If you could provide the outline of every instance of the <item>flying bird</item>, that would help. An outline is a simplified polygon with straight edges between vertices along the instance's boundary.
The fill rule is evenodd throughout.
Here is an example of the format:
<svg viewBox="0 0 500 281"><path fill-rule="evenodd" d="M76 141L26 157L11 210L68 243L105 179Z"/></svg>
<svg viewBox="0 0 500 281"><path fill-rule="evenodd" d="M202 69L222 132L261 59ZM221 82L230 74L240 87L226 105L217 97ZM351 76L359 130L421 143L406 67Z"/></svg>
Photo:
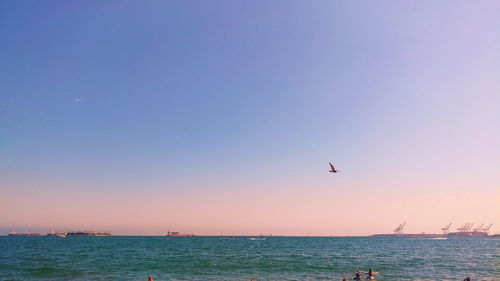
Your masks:
<svg viewBox="0 0 500 281"><path fill-rule="evenodd" d="M330 163L329 162L330 167L330 171L329 172L333 173L337 173L341 171L337 170L336 170L334 166Z"/></svg>

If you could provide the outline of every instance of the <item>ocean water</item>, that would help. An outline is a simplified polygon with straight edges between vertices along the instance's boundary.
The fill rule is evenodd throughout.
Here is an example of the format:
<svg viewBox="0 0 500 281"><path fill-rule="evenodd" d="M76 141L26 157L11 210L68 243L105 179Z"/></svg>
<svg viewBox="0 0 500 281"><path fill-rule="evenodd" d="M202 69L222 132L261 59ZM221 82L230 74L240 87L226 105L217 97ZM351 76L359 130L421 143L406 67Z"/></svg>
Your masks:
<svg viewBox="0 0 500 281"><path fill-rule="evenodd" d="M241 236L234 240L227 237L194 237L182 238L160 237L118 237L0 237L0 280L101 280L146 281L148 276L153 276L155 281L170 280L332 280L352 279L355 271L372 269L380 273L376 275L377 280L461 280L468 276L475 280L500 281L500 240L496 238L459 238L443 240L381 237L269 237L265 240L251 240Z"/></svg>

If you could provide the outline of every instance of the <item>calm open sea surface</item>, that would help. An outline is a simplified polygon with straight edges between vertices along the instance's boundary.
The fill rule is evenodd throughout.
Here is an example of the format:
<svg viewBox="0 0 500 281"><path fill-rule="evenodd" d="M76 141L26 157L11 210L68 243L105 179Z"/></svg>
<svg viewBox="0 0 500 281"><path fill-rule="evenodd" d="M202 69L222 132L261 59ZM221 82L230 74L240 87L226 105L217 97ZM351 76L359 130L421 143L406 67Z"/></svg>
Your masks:
<svg viewBox="0 0 500 281"><path fill-rule="evenodd" d="M459 238L444 240L399 238L353 237L269 237L265 240L251 240L240 237L234 240L224 237L204 237L182 238L152 237L0 237L0 280L147 280L148 275L155 277L155 281L169 280L340 280L344 277L352 280L355 271L372 269L379 272L376 280L462 280L469 275L474 280L500 280L500 255L498 238Z"/></svg>

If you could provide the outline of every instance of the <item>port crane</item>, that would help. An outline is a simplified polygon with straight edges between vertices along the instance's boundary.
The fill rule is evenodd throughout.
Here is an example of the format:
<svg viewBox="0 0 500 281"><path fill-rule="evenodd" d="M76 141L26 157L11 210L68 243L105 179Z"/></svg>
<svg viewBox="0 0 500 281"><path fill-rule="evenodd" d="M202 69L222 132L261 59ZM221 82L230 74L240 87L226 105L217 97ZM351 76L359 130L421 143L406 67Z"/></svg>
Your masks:
<svg viewBox="0 0 500 281"><path fill-rule="evenodd" d="M462 235L469 236L487 236L492 225L492 223L491 222L488 226L484 226L487 225L484 223L478 226L479 227L472 228L474 224L475 223L468 222L461 226L462 227L457 228L458 233L461 233Z"/></svg>
<svg viewBox="0 0 500 281"><path fill-rule="evenodd" d="M469 232L472 227L474 224L475 223L470 223L465 231L468 232Z"/></svg>
<svg viewBox="0 0 500 281"><path fill-rule="evenodd" d="M450 226L452 225L451 221L450 223L441 229L442 230L444 235L448 234Z"/></svg>
<svg viewBox="0 0 500 281"><path fill-rule="evenodd" d="M402 223L394 230L395 235L396 234L401 234L403 233L403 229L406 224L406 222Z"/></svg>
<svg viewBox="0 0 500 281"><path fill-rule="evenodd" d="M481 231L487 233L489 233L489 231L491 227L493 224L494 223L490 223L490 225L489 226L482 229Z"/></svg>
<svg viewBox="0 0 500 281"><path fill-rule="evenodd" d="M479 232L483 230L484 223L482 224L478 227L473 229L474 232Z"/></svg>
<svg viewBox="0 0 500 281"><path fill-rule="evenodd" d="M470 223L467 223L461 227L456 229L460 232L467 232L471 229L474 224L469 222Z"/></svg>

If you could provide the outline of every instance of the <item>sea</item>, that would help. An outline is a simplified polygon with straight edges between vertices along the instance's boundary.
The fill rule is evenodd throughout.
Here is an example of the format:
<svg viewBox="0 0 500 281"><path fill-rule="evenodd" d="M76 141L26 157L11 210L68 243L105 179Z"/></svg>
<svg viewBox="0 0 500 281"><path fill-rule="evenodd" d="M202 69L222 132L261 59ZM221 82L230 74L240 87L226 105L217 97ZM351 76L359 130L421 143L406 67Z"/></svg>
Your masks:
<svg viewBox="0 0 500 281"><path fill-rule="evenodd" d="M500 238L473 238L425 239L398 237L189 237L142 237L122 236L100 237L13 237L1 236L0 241L0 281L31 280L43 281L70 280L80 281L89 280L146 281L150 275L155 281L170 280L216 280L220 281L229 280L288 280L352 280L356 271L377 271L376 280L461 280L469 276L473 280L500 281Z"/></svg>

